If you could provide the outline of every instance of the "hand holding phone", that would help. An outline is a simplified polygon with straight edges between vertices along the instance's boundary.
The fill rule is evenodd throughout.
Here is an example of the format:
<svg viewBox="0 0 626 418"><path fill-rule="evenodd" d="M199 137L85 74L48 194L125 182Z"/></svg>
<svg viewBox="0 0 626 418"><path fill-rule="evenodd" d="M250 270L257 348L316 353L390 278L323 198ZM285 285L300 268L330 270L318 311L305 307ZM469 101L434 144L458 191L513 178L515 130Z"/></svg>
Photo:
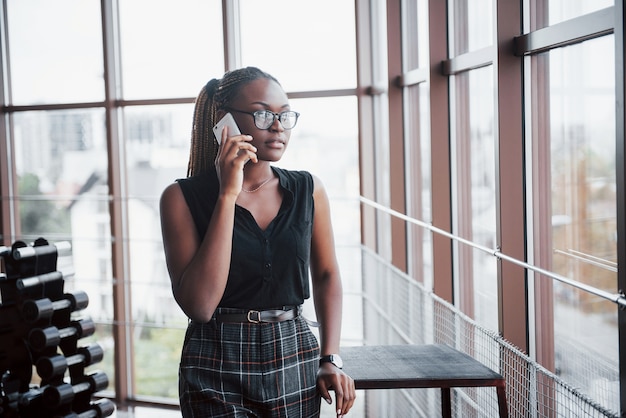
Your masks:
<svg viewBox="0 0 626 418"><path fill-rule="evenodd" d="M219 145L221 145L222 132L225 126L228 126L228 137L242 134L241 133L231 113L227 113L224 117L221 118L213 128L214 135Z"/></svg>

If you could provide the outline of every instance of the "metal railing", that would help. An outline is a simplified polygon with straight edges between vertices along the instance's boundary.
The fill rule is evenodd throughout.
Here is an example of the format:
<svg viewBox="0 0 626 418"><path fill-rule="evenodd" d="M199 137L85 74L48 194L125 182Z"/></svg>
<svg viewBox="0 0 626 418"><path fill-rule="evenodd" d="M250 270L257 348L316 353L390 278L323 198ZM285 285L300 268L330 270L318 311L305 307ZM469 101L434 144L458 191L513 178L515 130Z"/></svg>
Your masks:
<svg viewBox="0 0 626 418"><path fill-rule="evenodd" d="M568 382L540 365L496 333L481 326L455 307L425 288L419 283L367 248L363 247L363 301L365 345L445 343L467 354L506 377L506 391L510 417L538 418L567 417L618 417L618 413L613 410L619 403L617 373L609 373L611 366L599 360L599 355L571 344L567 355L587 363L587 377L577 382ZM440 414L440 392L435 389L411 389L413 390L371 391L367 392L366 417L431 417ZM453 390L453 417L498 417L498 406L496 392L490 388L458 388ZM587 382L585 387L573 387L580 382ZM589 385L602 380L602 385Z"/></svg>
<svg viewBox="0 0 626 418"><path fill-rule="evenodd" d="M497 248L490 248L476 243L436 227L429 223L415 219L364 197L359 197L362 203L412 224L417 225L434 233L441 235L488 254L526 269L566 284L615 303L622 308L626 308L626 296L621 293L612 293L589 285L517 259L503 253Z"/></svg>

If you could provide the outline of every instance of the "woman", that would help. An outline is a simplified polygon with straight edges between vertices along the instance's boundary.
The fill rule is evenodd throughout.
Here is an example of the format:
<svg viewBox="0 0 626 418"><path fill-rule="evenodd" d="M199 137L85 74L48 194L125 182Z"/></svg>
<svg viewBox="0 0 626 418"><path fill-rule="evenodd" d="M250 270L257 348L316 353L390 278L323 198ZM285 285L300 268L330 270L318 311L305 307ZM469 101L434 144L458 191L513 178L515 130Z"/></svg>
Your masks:
<svg viewBox="0 0 626 418"><path fill-rule="evenodd" d="M345 415L353 405L355 394L354 381L341 371L338 357L341 323L342 289L335 253L328 198L321 182L307 172L283 170L270 164L282 158L299 115L291 110L286 93L274 77L254 67L247 67L226 73L221 80L213 79L201 90L196 102L188 176L167 187L161 197L161 220L165 254L175 299L190 320L184 343L180 368L180 402L184 417L314 417L319 415L320 396L332 404L329 390L334 390L337 416ZM300 312L303 301L309 297L309 265L312 280L314 303L318 320L321 324L319 344ZM225 127L218 146L211 129L227 112L232 114L242 134L231 136Z"/></svg>

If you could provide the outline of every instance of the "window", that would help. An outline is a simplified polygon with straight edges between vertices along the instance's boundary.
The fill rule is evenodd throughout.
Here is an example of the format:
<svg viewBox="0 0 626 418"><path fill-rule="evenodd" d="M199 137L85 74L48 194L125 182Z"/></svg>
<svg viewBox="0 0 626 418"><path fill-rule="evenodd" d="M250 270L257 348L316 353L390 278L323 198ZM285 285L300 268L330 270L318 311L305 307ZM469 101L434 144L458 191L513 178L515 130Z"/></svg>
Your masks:
<svg viewBox="0 0 626 418"><path fill-rule="evenodd" d="M221 8L221 2L196 0L187 0L175 3L165 0L150 0L128 1L120 0L119 4L121 67L121 82L123 98L129 100L188 97L195 97L202 87L210 78L219 77L223 72L224 62Z"/></svg>
<svg viewBox="0 0 626 418"><path fill-rule="evenodd" d="M496 245L496 147L494 131L493 70L490 66L454 76L454 100L456 111L456 117L452 147L455 163L453 198L455 208L454 225L455 234L480 246L493 249ZM497 262L491 255L460 243L456 247L456 268L455 275L458 286L458 293L455 298L460 304L462 310L483 325L491 329L498 329Z"/></svg>
<svg viewBox="0 0 626 418"><path fill-rule="evenodd" d="M307 2L290 3L279 0L240 0L241 57L243 66L251 65L259 67L275 76L288 91L330 90L356 87L356 53L354 11L354 2L326 0ZM332 30L321 30L321 28L332 28Z"/></svg>
<svg viewBox="0 0 626 418"><path fill-rule="evenodd" d="M104 100L103 56L102 35L100 13L100 2L96 0L61 0L54 3L36 0L9 0L7 4L8 35L7 42L11 55L9 62L12 104L18 105L50 103L92 102Z"/></svg>
<svg viewBox="0 0 626 418"><path fill-rule="evenodd" d="M612 293L617 291L617 272L615 132L615 95L613 55L614 40L611 35L556 50L531 58L537 63L534 83L546 83L545 96L538 97L533 117L546 128L539 130L533 140L534 189L535 255L541 267L581 283ZM619 360L616 310L614 304L564 283L539 277L536 283L545 316L539 317L537 327L544 332L552 326L553 338L538 338L539 353L553 350L555 359L545 358L548 366L553 361L556 372L568 381L590 393L598 390L599 381L616 382ZM605 386L608 403L617 406L617 389ZM545 324L553 315L553 324ZM547 110L540 115L539 109Z"/></svg>

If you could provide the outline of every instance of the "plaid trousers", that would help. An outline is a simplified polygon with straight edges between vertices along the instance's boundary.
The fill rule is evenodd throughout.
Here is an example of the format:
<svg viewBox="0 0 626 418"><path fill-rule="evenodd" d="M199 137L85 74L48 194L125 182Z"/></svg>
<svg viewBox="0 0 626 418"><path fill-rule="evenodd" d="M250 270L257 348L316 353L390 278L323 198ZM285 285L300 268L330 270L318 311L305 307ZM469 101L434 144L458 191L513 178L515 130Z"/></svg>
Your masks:
<svg viewBox="0 0 626 418"><path fill-rule="evenodd" d="M179 390L181 411L184 418L229 417L237 418L262 417L299 418L318 417L320 412L320 397L316 387L319 353L319 343L303 318L299 317L293 320L274 323L219 323L212 321L205 323L190 323L186 333L179 371Z"/></svg>

